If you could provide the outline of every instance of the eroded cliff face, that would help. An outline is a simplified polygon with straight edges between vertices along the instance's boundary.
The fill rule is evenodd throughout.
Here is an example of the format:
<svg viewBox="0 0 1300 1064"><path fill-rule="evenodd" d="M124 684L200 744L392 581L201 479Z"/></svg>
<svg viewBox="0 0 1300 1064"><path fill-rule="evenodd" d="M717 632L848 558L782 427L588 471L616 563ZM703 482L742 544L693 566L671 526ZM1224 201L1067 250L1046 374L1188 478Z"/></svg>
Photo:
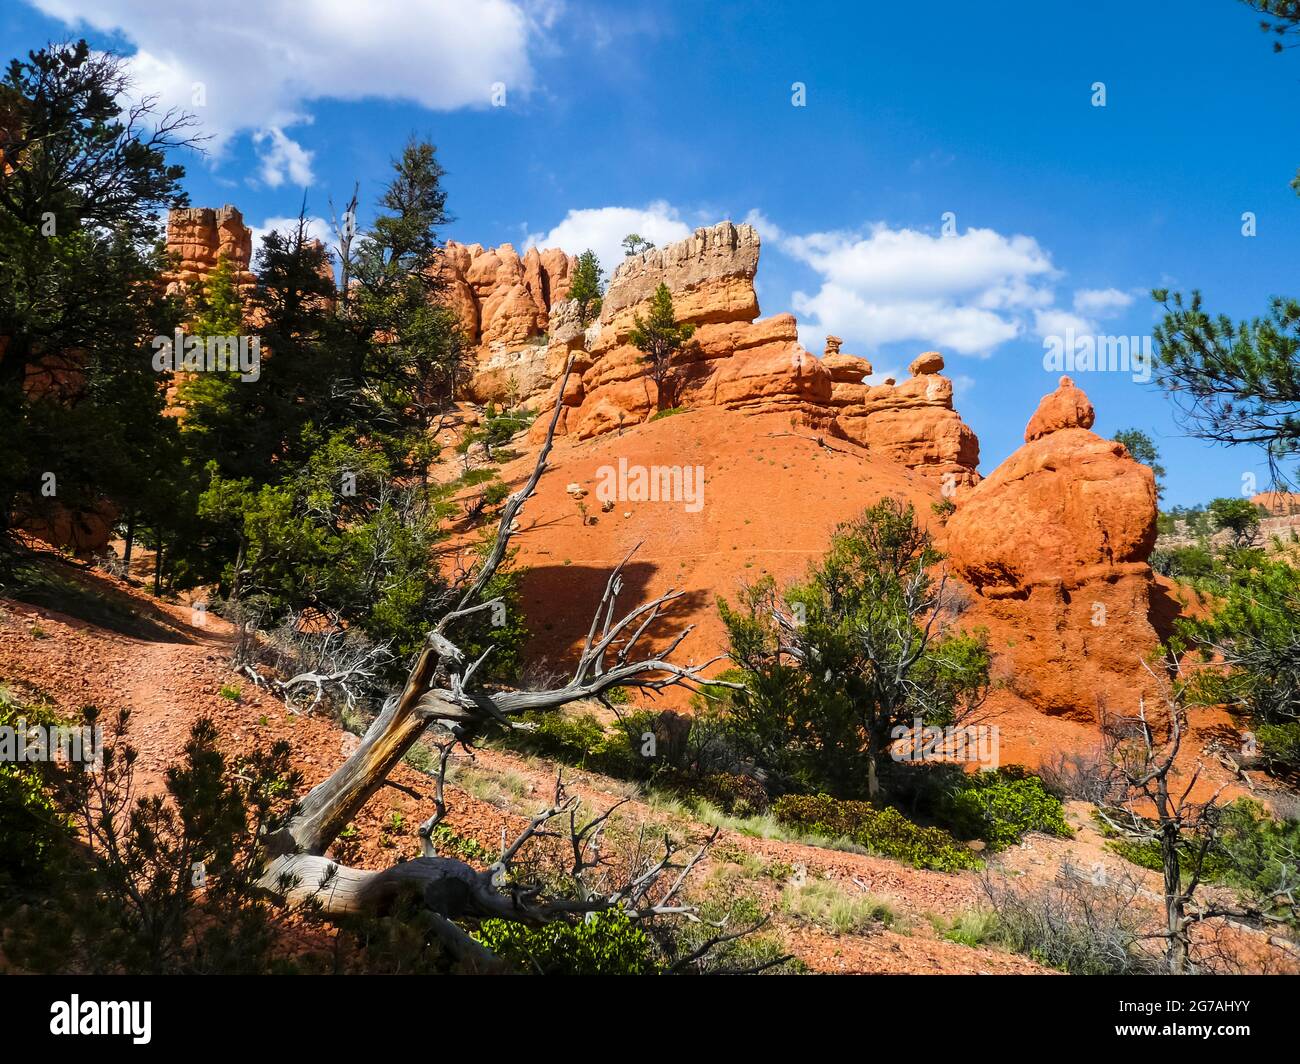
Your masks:
<svg viewBox="0 0 1300 1064"><path fill-rule="evenodd" d="M250 269L252 250L252 234L240 211L231 204L218 208L183 208L169 211L166 236L166 250L173 263L167 274L169 292L184 288L192 292L200 291L223 255L235 270L235 284L242 289L251 288L254 282Z"/></svg>
<svg viewBox="0 0 1300 1064"><path fill-rule="evenodd" d="M530 248L521 255L510 243L494 248L448 241L439 267L447 304L454 309L474 355L466 396L478 402L523 403L545 413L554 407L556 384L570 355L575 369L563 396L559 433L587 439L646 421L660 406L640 351L627 342L637 315L646 313L653 293L661 282L670 289L677 319L697 326L694 337L677 358L678 404L689 408L718 407L755 413L783 412L819 433L849 440L900 464L941 480L951 494L978 483L979 441L953 408L952 382L942 375L943 357L930 351L913 362L910 379L871 386L861 383L873 371L869 361L840 351L840 340L831 336L822 357L802 348L793 315L783 313L761 320L754 284L762 245L752 226L725 221L696 230L688 239L628 257L613 271L598 319L585 329L567 296L578 259L562 250ZM175 210L168 216L167 243L174 262L168 286L200 289L223 255L233 264L239 286L250 286L251 233L235 206Z"/></svg>
<svg viewBox="0 0 1300 1064"><path fill-rule="evenodd" d="M897 463L942 480L954 493L978 483L978 441L953 408L951 381L941 375L943 358L932 351L915 360L908 381L868 386L862 380L873 371L868 361L839 351L840 341L832 336L822 357L812 355L799 342L796 318L786 312L761 320L754 284L760 253L760 238L752 226L723 222L699 229L686 240L629 257L613 272L598 320L584 331L569 302L552 303L546 341L517 351L497 350L482 365L470 391L478 399L506 399L507 391L545 413L561 402L559 433L587 439L646 421L660 406L656 385L648 376L641 352L628 342L637 314L646 315L650 298L661 282L671 291L677 320L697 326L689 345L676 357L677 405L689 408L718 407L754 413L783 412L811 429L858 443ZM555 383L570 355L574 358L573 374L562 398L555 395Z"/></svg>

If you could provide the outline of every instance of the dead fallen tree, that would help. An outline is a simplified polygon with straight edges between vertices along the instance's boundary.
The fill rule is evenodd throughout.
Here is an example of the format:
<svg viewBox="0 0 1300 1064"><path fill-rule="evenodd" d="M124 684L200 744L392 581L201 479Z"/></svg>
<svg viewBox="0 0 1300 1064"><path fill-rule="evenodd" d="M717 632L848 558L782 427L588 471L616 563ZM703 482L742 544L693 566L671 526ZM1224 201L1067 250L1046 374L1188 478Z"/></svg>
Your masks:
<svg viewBox="0 0 1300 1064"><path fill-rule="evenodd" d="M467 575L451 605L429 633L400 693L390 698L345 763L307 795L287 824L267 839L268 863L262 886L292 901L314 900L327 915L381 910L403 891L419 895L430 911L434 931L451 953L473 968L491 967L491 956L453 921L457 915L517 920L533 924L616 908L637 919L675 915L694 920L694 910L680 902L681 887L709 844L681 862L675 845L665 840L659 857L632 862L619 883L596 890L587 884L592 872L603 865L599 841L613 808L583 824L575 802L557 785L555 798L486 871L434 852L433 830L447 814L444 785L450 753L492 727L511 727L521 713L551 710L622 687L654 692L673 686L703 684L703 671L719 659L681 666L670 659L692 630L688 625L660 652L638 657L635 650L662 613L682 592L671 590L620 615L615 614L627 557L611 573L571 678L552 689L525 691L488 691L477 676L492 647L472 661L456 643L458 625L482 612L502 608L501 600L482 598L508 549L521 509L535 491L551 451L560 408L558 403L530 477L503 507L495 540L477 570ZM435 776L435 808L419 830L425 856L382 870L351 869L325 856L326 850L418 740L432 731L441 754ZM526 844L539 838L559 842L574 855L568 873L576 888L574 897L546 898L540 888L513 877L516 859ZM704 941L724 942L750 930L720 927ZM567 817L568 829L562 835L553 824ZM562 395L568 367L556 393Z"/></svg>

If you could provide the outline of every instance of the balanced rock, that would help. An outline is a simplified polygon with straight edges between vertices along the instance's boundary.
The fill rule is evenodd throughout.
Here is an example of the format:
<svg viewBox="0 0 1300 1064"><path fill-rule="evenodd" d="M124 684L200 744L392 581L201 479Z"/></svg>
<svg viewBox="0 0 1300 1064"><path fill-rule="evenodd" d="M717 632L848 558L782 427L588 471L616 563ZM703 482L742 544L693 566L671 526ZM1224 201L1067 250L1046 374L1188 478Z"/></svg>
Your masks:
<svg viewBox="0 0 1300 1064"><path fill-rule="evenodd" d="M1092 404L1084 392L1067 376L1062 376L1056 390L1043 398L1027 426L1025 433L1026 444L1061 429L1070 428L1090 429L1095 421L1095 411Z"/></svg>
<svg viewBox="0 0 1300 1064"><path fill-rule="evenodd" d="M942 355L938 352L931 351L920 354L909 366L909 372L914 376L937 374L943 370L945 364Z"/></svg>
<svg viewBox="0 0 1300 1064"><path fill-rule="evenodd" d="M1158 641L1150 620L1153 577L1148 561L1156 536L1157 501L1152 470L1132 459L1122 444L1101 438L1087 429L1095 416L1088 398L1067 379L1041 403L1024 444L975 488L946 523L946 549L953 571L973 588L984 605L979 621L996 630L1000 622L1022 633L1002 652L1010 659L1015 688L1043 711L1092 722L1105 708L1108 695L1127 698L1134 693L1132 678Z"/></svg>

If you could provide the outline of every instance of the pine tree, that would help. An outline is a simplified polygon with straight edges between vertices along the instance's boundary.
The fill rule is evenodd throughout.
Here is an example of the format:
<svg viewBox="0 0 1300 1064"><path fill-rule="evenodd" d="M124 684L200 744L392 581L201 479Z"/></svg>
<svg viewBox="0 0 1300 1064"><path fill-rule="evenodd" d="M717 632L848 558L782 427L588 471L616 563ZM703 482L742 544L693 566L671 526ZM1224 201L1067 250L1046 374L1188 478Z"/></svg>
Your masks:
<svg viewBox="0 0 1300 1064"><path fill-rule="evenodd" d="M568 294L569 299L574 300L578 305L579 320L584 327L590 324L600 313L604 288L602 279L603 271L595 252L588 248L579 257Z"/></svg>
<svg viewBox="0 0 1300 1064"><path fill-rule="evenodd" d="M680 375L673 363L674 356L683 349L695 330L694 325L677 323L670 291L664 283L660 283L652 298L649 317L645 320L638 314L634 317L634 327L629 336L630 342L643 353L643 361L648 363L650 375L657 385L659 410L665 410L673 407Z"/></svg>
<svg viewBox="0 0 1300 1064"><path fill-rule="evenodd" d="M0 536L13 526L16 511L55 505L77 512L123 507L145 491L164 453L165 428L160 383L149 357L148 341L175 328L179 307L162 295L159 217L165 208L183 205L182 167L167 164L166 151L185 142L186 117L157 116L147 103L121 107L129 83L123 59L79 43L49 47L12 62L0 82L0 112L6 165L13 168L0 183L0 336L5 338L0 371ZM47 473L55 476L56 494L48 498L38 490ZM46 370L49 386L32 388Z"/></svg>

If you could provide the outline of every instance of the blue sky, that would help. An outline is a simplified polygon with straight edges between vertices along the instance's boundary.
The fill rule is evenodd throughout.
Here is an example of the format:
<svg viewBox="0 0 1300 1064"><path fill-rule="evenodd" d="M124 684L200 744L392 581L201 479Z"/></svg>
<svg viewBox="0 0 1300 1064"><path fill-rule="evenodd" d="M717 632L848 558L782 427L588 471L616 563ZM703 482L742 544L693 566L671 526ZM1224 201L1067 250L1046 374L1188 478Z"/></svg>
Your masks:
<svg viewBox="0 0 1300 1064"><path fill-rule="evenodd" d="M578 0L302 0L152 3L148 0L11 0L0 12L5 57L75 33L135 56L141 84L197 114L212 137L207 156L189 159L187 186L195 205L237 204L256 228L296 213L305 189L309 214L327 216L359 180L365 210L380 192L389 158L413 132L437 143L456 220L445 235L468 242L593 246L612 264L618 237L634 228L662 241L722 218L753 219L765 241L757 282L763 314L796 311L810 350L832 331L882 371L901 371L919 350L940 349L958 386L958 408L980 437L985 473L1014 449L1039 398L1056 384L1043 362L1044 337L1075 331L1141 337L1158 317L1150 287L1201 288L1211 308L1239 317L1263 313L1269 295L1299 292L1300 200L1287 186L1300 162L1300 52L1274 56L1253 12L1233 0L1186 0L1176 6L1100 0L1087 5L945 2L925 4L585 3ZM1155 436L1169 470L1166 503L1190 503L1240 492L1244 473L1267 474L1256 453L1215 448L1183 437L1162 394L1122 372L1075 372L1098 408L1097 432L1138 425ZM1242 236L1242 213L1254 212L1258 235ZM1105 83L1106 107L1093 106L1094 82Z"/></svg>

